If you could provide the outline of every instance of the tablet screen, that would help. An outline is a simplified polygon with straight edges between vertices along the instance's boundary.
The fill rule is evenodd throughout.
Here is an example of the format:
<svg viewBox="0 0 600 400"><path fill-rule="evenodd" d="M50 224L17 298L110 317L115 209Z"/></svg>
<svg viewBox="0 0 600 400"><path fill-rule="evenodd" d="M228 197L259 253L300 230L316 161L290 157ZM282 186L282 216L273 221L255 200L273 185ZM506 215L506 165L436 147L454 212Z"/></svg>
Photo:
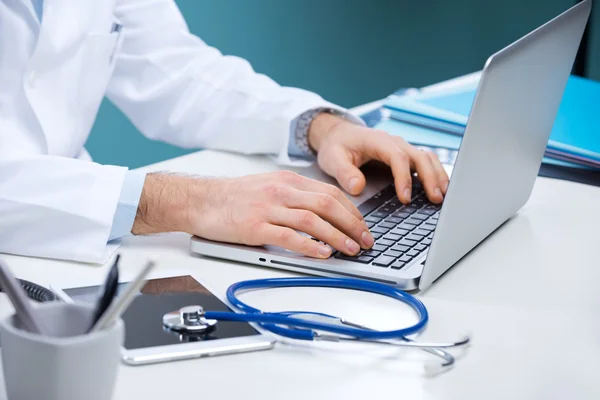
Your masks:
<svg viewBox="0 0 600 400"><path fill-rule="evenodd" d="M241 322L220 321L214 329L207 333L199 335L189 335L171 331L163 327L162 320L164 314L192 305L202 305L206 311L231 311L226 305L192 277L188 275L148 280L126 311L123 316L126 334L124 347L129 350L159 346L170 345L185 342L232 338L249 336L260 334L250 324ZM99 294L100 286L66 289L62 290L76 302L81 302L94 304ZM117 291L122 291L127 284L121 283Z"/></svg>

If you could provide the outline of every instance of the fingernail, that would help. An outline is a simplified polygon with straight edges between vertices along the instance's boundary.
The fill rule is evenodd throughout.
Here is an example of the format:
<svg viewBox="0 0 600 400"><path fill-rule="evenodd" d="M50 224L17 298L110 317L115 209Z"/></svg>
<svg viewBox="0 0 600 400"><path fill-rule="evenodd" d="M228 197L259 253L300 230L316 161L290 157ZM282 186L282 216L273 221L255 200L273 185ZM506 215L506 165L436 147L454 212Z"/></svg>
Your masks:
<svg viewBox="0 0 600 400"><path fill-rule="evenodd" d="M410 201L411 199L411 190L408 188L407 187L404 191L404 196L407 201Z"/></svg>
<svg viewBox="0 0 600 400"><path fill-rule="evenodd" d="M372 247L374 243L374 239L372 235L368 232L366 231L364 232L363 232L361 236L363 244L368 248L370 248Z"/></svg>
<svg viewBox="0 0 600 400"><path fill-rule="evenodd" d="M331 253L331 248L328 246L324 245L320 245L318 249L318 252L322 255L326 257L328 257Z"/></svg>
<svg viewBox="0 0 600 400"><path fill-rule="evenodd" d="M349 190L353 190L353 189L356 185L358 181L358 178L356 177L352 177L348 182L348 184Z"/></svg>
<svg viewBox="0 0 600 400"><path fill-rule="evenodd" d="M349 238L347 240L346 238L345 244L347 248L350 253L355 254L359 252L360 250L360 246L355 242Z"/></svg>
<svg viewBox="0 0 600 400"><path fill-rule="evenodd" d="M434 193L436 197L441 198L442 196L442 195L441 191L439 187L437 187L434 189Z"/></svg>
<svg viewBox="0 0 600 400"><path fill-rule="evenodd" d="M449 182L445 182L444 185L444 192L447 192L448 188L448 186Z"/></svg>

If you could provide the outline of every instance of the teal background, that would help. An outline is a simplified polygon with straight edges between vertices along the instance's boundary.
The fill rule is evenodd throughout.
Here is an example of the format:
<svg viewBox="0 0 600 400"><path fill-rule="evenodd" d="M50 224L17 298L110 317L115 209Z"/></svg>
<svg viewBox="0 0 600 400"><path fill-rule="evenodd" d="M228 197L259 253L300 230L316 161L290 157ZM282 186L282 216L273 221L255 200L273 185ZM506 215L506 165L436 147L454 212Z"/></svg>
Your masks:
<svg viewBox="0 0 600 400"><path fill-rule="evenodd" d="M526 1L520 0L487 1L463 0L457 1L432 0L424 2L401 0L177 0L178 4L192 32L224 53L240 56L249 60L257 71L268 75L283 85L299 87L317 92L330 101L349 107L384 97L396 88L411 86L418 87L481 69L488 56L574 4L573 0ZM144 138L110 102L104 101L87 146L95 161L106 164L126 165L132 168L160 161L190 152ZM595 53L588 65L596 79L600 79L600 33L598 29L589 36ZM596 19L600 19L599 7L595 8Z"/></svg>
<svg viewBox="0 0 600 400"><path fill-rule="evenodd" d="M600 81L600 1L595 0L594 7L592 13L592 23L590 27L588 52L588 77Z"/></svg>

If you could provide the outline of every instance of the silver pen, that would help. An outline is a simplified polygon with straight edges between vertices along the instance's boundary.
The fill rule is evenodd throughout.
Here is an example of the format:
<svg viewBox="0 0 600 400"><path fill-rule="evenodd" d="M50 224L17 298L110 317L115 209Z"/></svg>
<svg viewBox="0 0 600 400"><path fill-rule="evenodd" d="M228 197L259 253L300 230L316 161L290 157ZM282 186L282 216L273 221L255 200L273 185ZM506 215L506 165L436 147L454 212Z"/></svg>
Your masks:
<svg viewBox="0 0 600 400"><path fill-rule="evenodd" d="M146 265L131 283L126 287L125 291L114 300L109 307L99 319L89 332L92 333L106 328L112 325L124 312L133 300L144 284L145 282L145 278L154 267L155 263L151 261L146 264Z"/></svg>
<svg viewBox="0 0 600 400"><path fill-rule="evenodd" d="M31 306L29 298L6 264L0 260L0 285L11 301L15 309L17 319L20 321L24 329L30 332L38 334L45 334L48 332L44 327L43 322L38 318L36 318L36 313L33 307Z"/></svg>

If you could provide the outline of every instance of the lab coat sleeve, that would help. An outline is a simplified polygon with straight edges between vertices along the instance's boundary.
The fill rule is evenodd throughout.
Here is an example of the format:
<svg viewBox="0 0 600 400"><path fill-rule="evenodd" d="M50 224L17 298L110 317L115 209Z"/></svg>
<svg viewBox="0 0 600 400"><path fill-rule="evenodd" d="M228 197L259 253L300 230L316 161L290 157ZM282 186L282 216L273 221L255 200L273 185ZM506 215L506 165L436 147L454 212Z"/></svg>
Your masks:
<svg viewBox="0 0 600 400"><path fill-rule="evenodd" d="M120 239L131 234L131 231L134 224L136 215L147 173L142 171L132 170L134 171L128 171L125 177L116 209L113 219L112 227L109 238L110 241Z"/></svg>
<svg viewBox="0 0 600 400"><path fill-rule="evenodd" d="M20 255L98 263L104 263L109 257L116 246L107 245L114 215L127 169L123 167L109 166L68 158L44 155L33 155L16 158L0 158L0 252Z"/></svg>
<svg viewBox="0 0 600 400"><path fill-rule="evenodd" d="M302 113L312 108L325 107L346 111L324 100L316 94L296 88L282 87L266 76L256 73L247 61L233 56L225 56L190 33L182 16L173 0L118 0L116 17L123 26L122 32L124 36L121 48L118 52L115 69L106 94L130 119L141 132L148 137L188 148L211 148L251 154L275 154L280 164L290 164L288 149L291 122Z"/></svg>

